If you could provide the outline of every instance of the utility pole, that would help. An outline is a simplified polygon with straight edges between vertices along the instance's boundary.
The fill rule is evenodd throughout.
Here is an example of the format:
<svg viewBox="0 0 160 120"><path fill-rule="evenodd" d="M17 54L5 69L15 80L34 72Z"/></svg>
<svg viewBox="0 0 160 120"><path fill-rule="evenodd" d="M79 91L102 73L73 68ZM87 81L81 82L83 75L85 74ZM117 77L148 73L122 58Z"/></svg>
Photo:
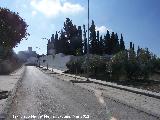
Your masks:
<svg viewBox="0 0 160 120"><path fill-rule="evenodd" d="M89 81L89 0L88 1L88 34L87 47L87 81Z"/></svg>

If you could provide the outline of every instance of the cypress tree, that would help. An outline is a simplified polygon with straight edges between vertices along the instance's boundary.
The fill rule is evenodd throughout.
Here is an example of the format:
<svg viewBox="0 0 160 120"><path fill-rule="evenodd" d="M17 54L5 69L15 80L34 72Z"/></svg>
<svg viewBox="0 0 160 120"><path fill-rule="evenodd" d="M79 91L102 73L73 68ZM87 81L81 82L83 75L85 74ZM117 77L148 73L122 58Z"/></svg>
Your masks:
<svg viewBox="0 0 160 120"><path fill-rule="evenodd" d="M98 42L97 50L96 54L100 54L100 48L99 35L99 31L97 31L96 41Z"/></svg>
<svg viewBox="0 0 160 120"><path fill-rule="evenodd" d="M84 48L83 46L84 50L84 54L88 53L87 52L87 41L86 32L87 32L85 28L85 25L83 25L83 40Z"/></svg>
<svg viewBox="0 0 160 120"><path fill-rule="evenodd" d="M64 34L63 30L61 30L61 33L59 41L59 47L60 53L69 54L68 49L69 51L68 47L69 48L68 46L67 39L65 36L65 32Z"/></svg>
<svg viewBox="0 0 160 120"><path fill-rule="evenodd" d="M86 54L87 52L87 41L85 25L83 25L83 34L82 31L81 26L76 27L76 25L73 25L72 20L71 20L68 18L67 17L65 23L64 21L64 26L60 36L59 39L56 31L55 40L54 38L56 53L57 53L61 52L66 54L75 55L79 55ZM113 32L112 31L111 35L107 29L107 34L106 34L103 39L101 35L100 37L99 31L96 32L95 28L95 24L93 20L92 19L92 23L90 27L90 33L89 50L91 54L107 54L111 55L123 50L125 50L125 46L122 34L121 35L120 41L119 42L118 34ZM134 51L134 44L130 43L130 49L133 49Z"/></svg>
<svg viewBox="0 0 160 120"><path fill-rule="evenodd" d="M109 31L107 29L107 33L104 37L104 50L105 54L109 54L109 47L110 35Z"/></svg>
<svg viewBox="0 0 160 120"><path fill-rule="evenodd" d="M137 56L139 56L140 50L141 50L139 46L138 47L137 52Z"/></svg>
<svg viewBox="0 0 160 120"><path fill-rule="evenodd" d="M92 23L90 29L90 41L91 47L90 45L90 50L92 54L97 54L98 52L98 48L99 44L96 38L96 33L94 21L92 19Z"/></svg>
<svg viewBox="0 0 160 120"><path fill-rule="evenodd" d="M111 35L111 36L108 42L108 54L110 55L114 54L114 49L116 44L115 41L115 35L113 31Z"/></svg>
<svg viewBox="0 0 160 120"><path fill-rule="evenodd" d="M82 55L83 53L83 48L82 37L82 33L81 26L78 26L77 38L76 43L76 52L75 50L76 53L74 54L78 55Z"/></svg>
<svg viewBox="0 0 160 120"><path fill-rule="evenodd" d="M51 41L52 42L54 43L55 41L54 34L52 34Z"/></svg>
<svg viewBox="0 0 160 120"><path fill-rule="evenodd" d="M97 41L99 41L99 31L97 31Z"/></svg>
<svg viewBox="0 0 160 120"><path fill-rule="evenodd" d="M55 39L55 44L54 42L55 46L55 52L58 53L59 53L59 45L58 41L59 43L58 38L58 34L56 30Z"/></svg>
<svg viewBox="0 0 160 120"><path fill-rule="evenodd" d="M133 51L135 50L134 43L132 47Z"/></svg>
<svg viewBox="0 0 160 120"><path fill-rule="evenodd" d="M134 43L130 42L130 49L132 49L132 44Z"/></svg>
<svg viewBox="0 0 160 120"><path fill-rule="evenodd" d="M104 41L102 37L102 34L100 37L99 46L100 54L101 56L104 52Z"/></svg>
<svg viewBox="0 0 160 120"><path fill-rule="evenodd" d="M125 50L125 46L122 34L121 33L120 44L120 51L121 51Z"/></svg>
<svg viewBox="0 0 160 120"><path fill-rule="evenodd" d="M115 40L114 38L115 42L114 49L113 48L113 53L116 53L120 51L120 47L119 43L118 34L116 32L115 36Z"/></svg>
<svg viewBox="0 0 160 120"><path fill-rule="evenodd" d="M74 25L72 29L71 35L69 40L70 42L70 54L72 55L76 55L77 46L78 42L78 31L76 27L76 25Z"/></svg>

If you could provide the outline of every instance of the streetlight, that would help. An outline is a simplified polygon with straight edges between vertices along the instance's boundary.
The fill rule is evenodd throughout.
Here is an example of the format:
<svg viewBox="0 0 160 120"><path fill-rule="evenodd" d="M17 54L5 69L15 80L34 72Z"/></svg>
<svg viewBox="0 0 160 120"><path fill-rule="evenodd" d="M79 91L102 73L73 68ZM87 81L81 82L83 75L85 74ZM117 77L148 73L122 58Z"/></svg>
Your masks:
<svg viewBox="0 0 160 120"><path fill-rule="evenodd" d="M87 48L87 81L89 81L89 0L88 1L88 35Z"/></svg>

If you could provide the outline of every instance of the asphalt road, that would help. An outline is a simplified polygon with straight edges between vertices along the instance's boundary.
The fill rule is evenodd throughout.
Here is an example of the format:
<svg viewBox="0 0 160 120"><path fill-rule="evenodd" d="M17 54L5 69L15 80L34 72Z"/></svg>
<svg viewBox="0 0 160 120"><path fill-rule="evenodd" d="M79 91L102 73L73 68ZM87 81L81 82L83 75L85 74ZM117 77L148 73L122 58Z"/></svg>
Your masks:
<svg viewBox="0 0 160 120"><path fill-rule="evenodd" d="M26 72L21 86L18 90L14 99L14 101L11 106L7 120L39 120L37 119L46 120L73 120L79 120L77 119L84 120L126 120L159 120L155 117L135 109L120 103L118 103L108 98L102 98L101 91L97 91L93 92L82 87L71 83L71 82L64 81L56 78L57 77L52 77L42 72L36 68L30 66L26 68Z"/></svg>

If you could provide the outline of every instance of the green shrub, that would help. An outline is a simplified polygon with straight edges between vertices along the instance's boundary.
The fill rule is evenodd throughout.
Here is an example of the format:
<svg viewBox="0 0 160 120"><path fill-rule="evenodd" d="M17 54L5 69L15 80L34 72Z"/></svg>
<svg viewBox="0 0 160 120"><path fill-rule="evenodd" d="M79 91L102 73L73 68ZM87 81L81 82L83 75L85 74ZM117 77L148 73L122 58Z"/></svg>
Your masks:
<svg viewBox="0 0 160 120"><path fill-rule="evenodd" d="M114 80L120 80L120 78L125 78L127 73L125 67L126 63L128 60L128 52L126 51L122 51L113 56L110 63L111 67L111 79Z"/></svg>
<svg viewBox="0 0 160 120"><path fill-rule="evenodd" d="M81 67L83 62L84 62L84 61L83 57L79 57L75 58L72 58L66 65L69 71L69 73L77 74L82 73L83 73L83 71Z"/></svg>
<svg viewBox="0 0 160 120"><path fill-rule="evenodd" d="M67 64L67 68L68 68L70 73L82 73L86 74L87 72L87 67L89 70L89 76L96 77L101 76L101 78L108 80L148 80L154 71L160 70L160 59L152 55L149 51L145 49L141 49L137 55L136 54L132 49L128 50L121 51L113 56L112 57L111 59L106 58L106 57L98 55L89 55L89 58L87 58L87 56L76 57L76 58L70 60Z"/></svg>
<svg viewBox="0 0 160 120"><path fill-rule="evenodd" d="M97 55L90 55L88 60L88 62L86 57L85 56L85 60L82 65L82 69L85 71L86 71L88 66L89 69L89 74L93 76L97 76L99 74L104 74L106 70L106 63L107 61L105 57Z"/></svg>
<svg viewBox="0 0 160 120"><path fill-rule="evenodd" d="M153 67L153 62L151 62L151 60L152 56L146 50L142 49L141 50L138 55L137 57L135 53L133 50L123 51L120 52L113 56L111 60L111 67L112 73L111 73L113 81L114 80L119 80L123 75L123 79L125 79L125 76L127 80L137 80L141 79L145 80L149 79L150 74L151 75Z"/></svg>

